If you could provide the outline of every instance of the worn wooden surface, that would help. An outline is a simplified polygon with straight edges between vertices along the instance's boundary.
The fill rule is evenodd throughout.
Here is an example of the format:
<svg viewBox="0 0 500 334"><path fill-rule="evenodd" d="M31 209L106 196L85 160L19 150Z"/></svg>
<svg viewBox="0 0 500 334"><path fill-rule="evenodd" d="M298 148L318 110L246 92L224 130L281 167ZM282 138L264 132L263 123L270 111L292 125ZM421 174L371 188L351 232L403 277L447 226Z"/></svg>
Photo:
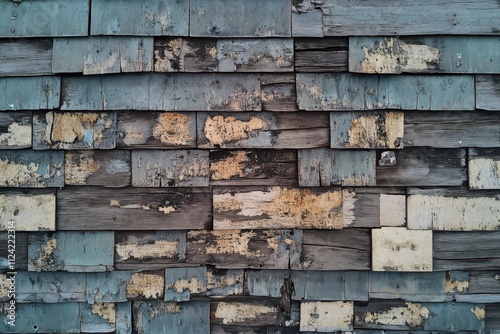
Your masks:
<svg viewBox="0 0 500 334"><path fill-rule="evenodd" d="M60 77L50 76L42 76L38 77L26 77L0 78L0 111L11 110L33 110L59 108L60 99Z"/></svg>
<svg viewBox="0 0 500 334"><path fill-rule="evenodd" d="M128 188L118 189L91 187L68 187L58 191L57 230L137 230L139 225L141 230L167 230L200 229L211 227L211 219L212 209L210 188L162 189Z"/></svg>
<svg viewBox="0 0 500 334"><path fill-rule="evenodd" d="M25 271L28 270L28 233L24 232L20 232L15 234L15 266L14 264L15 270ZM7 260L10 254L8 247L2 247L0 250L0 259L2 262ZM9 237L9 233L2 231L0 234L0 241L2 245L8 245L9 241L7 241L13 237Z"/></svg>
<svg viewBox="0 0 500 334"><path fill-rule="evenodd" d="M498 96L500 93L500 75L485 75L479 76L475 76L476 92L476 108L484 110L500 110L500 107L498 101Z"/></svg>
<svg viewBox="0 0 500 334"><path fill-rule="evenodd" d="M92 305L86 304L80 304L81 330L83 332L95 333L104 332L113 332L116 328L115 329L116 315L116 307L114 303L97 303Z"/></svg>
<svg viewBox="0 0 500 334"><path fill-rule="evenodd" d="M17 40L13 39L2 39L0 42L0 48L2 51L0 54L0 76L27 76L48 75L52 74L52 47L53 43L51 39L21 39Z"/></svg>
<svg viewBox="0 0 500 334"><path fill-rule="evenodd" d="M489 149L471 148L468 151L468 163L469 185L469 189L500 189L500 148Z"/></svg>
<svg viewBox="0 0 500 334"><path fill-rule="evenodd" d="M323 29L322 12L318 4L321 4L321 1L301 0L292 2L292 37L323 37Z"/></svg>
<svg viewBox="0 0 500 334"><path fill-rule="evenodd" d="M276 301L263 299L263 300L253 299L249 301L235 301L231 302L219 301L211 302L211 316L212 314L211 323L217 325L234 325L267 326L273 325L278 326L280 325L280 320L278 315L279 309Z"/></svg>
<svg viewBox="0 0 500 334"><path fill-rule="evenodd" d="M154 72L217 72L219 62L218 58L217 41L212 39L169 37L156 37L154 45Z"/></svg>
<svg viewBox="0 0 500 334"><path fill-rule="evenodd" d="M28 111L14 111L12 112L4 112L0 113L0 149L17 149L32 147L32 113Z"/></svg>
<svg viewBox="0 0 500 334"><path fill-rule="evenodd" d="M56 199L54 191L50 190L33 190L28 192L10 191L0 194L0 230L5 231L12 229L16 231L54 231L56 227Z"/></svg>
<svg viewBox="0 0 500 334"><path fill-rule="evenodd" d="M206 292L207 288L207 271L206 267L195 267L191 268L169 268L165 270L165 294L164 301L173 301L177 302L182 301L189 301L192 295L202 294Z"/></svg>
<svg viewBox="0 0 500 334"><path fill-rule="evenodd" d="M353 329L354 306L353 302L320 302L322 301L316 302L309 301L301 303L301 309L300 330L303 331L324 332L339 331L348 331ZM333 313L335 316L331 317Z"/></svg>
<svg viewBox="0 0 500 334"><path fill-rule="evenodd" d="M296 100L296 95L295 74L285 74L281 73L279 74L262 74L260 78L261 86L262 110L265 111L298 111Z"/></svg>
<svg viewBox="0 0 500 334"><path fill-rule="evenodd" d="M347 38L342 38L331 37L327 38L316 39L308 38L295 38L295 72L343 72L348 70L348 54L349 42ZM300 12L299 17L302 16Z"/></svg>

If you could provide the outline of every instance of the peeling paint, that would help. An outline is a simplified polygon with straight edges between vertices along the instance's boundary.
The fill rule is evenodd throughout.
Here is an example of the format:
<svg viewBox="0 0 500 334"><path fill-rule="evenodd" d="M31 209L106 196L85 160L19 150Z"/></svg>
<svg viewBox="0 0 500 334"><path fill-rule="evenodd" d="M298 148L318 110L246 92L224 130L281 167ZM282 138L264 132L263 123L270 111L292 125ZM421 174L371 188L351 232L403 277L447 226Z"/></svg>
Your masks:
<svg viewBox="0 0 500 334"><path fill-rule="evenodd" d="M484 320L485 318L485 309L480 308L477 306L473 309L471 309L471 312L475 315L478 320Z"/></svg>
<svg viewBox="0 0 500 334"><path fill-rule="evenodd" d="M10 291L11 281L7 279L7 275L1 274L0 275L0 301L8 298Z"/></svg>
<svg viewBox="0 0 500 334"><path fill-rule="evenodd" d="M219 115L212 117L208 116L205 122L204 129L204 133L206 137L212 145L217 145L222 146L228 142L246 139L253 135L256 130L265 130L269 129L269 125L259 118L255 116L250 117L249 121L238 120L233 116L226 117Z"/></svg>
<svg viewBox="0 0 500 334"><path fill-rule="evenodd" d="M66 152L65 167L65 183L73 185L85 185L88 177L94 173L100 170L101 166L97 161L93 159L92 152Z"/></svg>
<svg viewBox="0 0 500 334"><path fill-rule="evenodd" d="M8 221L16 221L16 231L42 231L44 230L55 231L56 224L55 220L56 212L56 200L55 195L51 194L28 195L0 194L0 231L4 231L8 230Z"/></svg>
<svg viewBox="0 0 500 334"><path fill-rule="evenodd" d="M381 147L394 148L402 148L404 125L404 114L400 112L388 112L383 115L381 114L376 114L358 117L352 120L349 130L349 147L354 148L377 148Z"/></svg>
<svg viewBox="0 0 500 334"><path fill-rule="evenodd" d="M15 122L8 125L7 132L3 133L0 133L0 144L5 145L10 147L25 146L31 146L32 140L32 128L31 124L27 125L20 124Z"/></svg>
<svg viewBox="0 0 500 334"><path fill-rule="evenodd" d="M161 303L157 303L152 309L151 313L151 317L156 317L161 314L165 313L165 312L173 314L178 314L182 312L182 308L178 303L174 302L163 302Z"/></svg>
<svg viewBox="0 0 500 334"><path fill-rule="evenodd" d="M172 290L178 293L180 293L187 290L188 291L192 294L204 292L206 291L206 287L204 283L200 281L195 277L193 277L189 279L181 279L174 282L175 283L167 284L165 287L166 290Z"/></svg>
<svg viewBox="0 0 500 334"><path fill-rule="evenodd" d="M160 206L158 209L159 211L164 213L164 215L167 215L171 213L176 211L176 210L173 206L169 206L165 207Z"/></svg>
<svg viewBox="0 0 500 334"><path fill-rule="evenodd" d="M221 275L216 275L211 271L207 271L207 290L219 290L219 289L224 291L223 295L236 295L244 293L243 285L244 281L244 270L238 270L237 272L233 270L228 270L227 274ZM215 295L212 292L211 295Z"/></svg>
<svg viewBox="0 0 500 334"><path fill-rule="evenodd" d="M446 281L445 290L447 293L462 292L467 292L469 288L469 281L467 280L462 281L460 280L451 278L449 274L447 274Z"/></svg>
<svg viewBox="0 0 500 334"><path fill-rule="evenodd" d="M231 156L227 157L227 158L210 164L211 180L226 180L236 176L239 177L245 177L248 173L245 172L245 163L249 161L245 151L239 151L235 152L231 152Z"/></svg>
<svg viewBox="0 0 500 334"><path fill-rule="evenodd" d="M385 38L376 49L371 49L365 46L362 47L364 53L364 57L360 63L361 73L399 73L398 69L399 67L398 42L397 38L391 38Z"/></svg>
<svg viewBox="0 0 500 334"><path fill-rule="evenodd" d="M157 125L153 129L153 136L158 139L163 143L167 143L175 145L186 145L194 140L193 135L190 130L190 126L193 122L192 118L187 115L178 113L161 113L157 119Z"/></svg>
<svg viewBox="0 0 500 334"><path fill-rule="evenodd" d="M214 195L214 202L213 204L214 208L214 212L223 212L228 211L239 210L243 209L245 203L235 200L231 194L224 194L222 195Z"/></svg>
<svg viewBox="0 0 500 334"><path fill-rule="evenodd" d="M120 208L121 206L120 207L120 202L118 200L112 199L110 201L110 207L116 207Z"/></svg>
<svg viewBox="0 0 500 334"><path fill-rule="evenodd" d="M356 204L357 200L355 190L343 189L342 192L342 214L343 226L344 228L354 224L356 219L354 211Z"/></svg>
<svg viewBox="0 0 500 334"><path fill-rule="evenodd" d="M437 69L440 62L440 53L439 49L425 45L406 43L404 41L400 41L399 45L400 49L400 59L401 69L408 72L412 71L427 70Z"/></svg>
<svg viewBox="0 0 500 334"><path fill-rule="evenodd" d="M133 273L128 283L127 282L126 291L127 295L134 296L132 297L139 296L145 299L157 299L162 297L164 289L164 277L161 275L141 273Z"/></svg>
<svg viewBox="0 0 500 334"><path fill-rule="evenodd" d="M43 177L38 173L39 165L32 162L28 165L25 165L21 163L17 163L13 161L5 160L0 159L0 169L3 173L0 173L0 186L15 187L20 187L27 184L38 182L40 187L46 184L38 181Z"/></svg>
<svg viewBox="0 0 500 334"><path fill-rule="evenodd" d="M332 302L320 301L316 302L302 301L300 308L300 331L328 332L352 330L352 325L354 313L354 303L338 301Z"/></svg>
<svg viewBox="0 0 500 334"><path fill-rule="evenodd" d="M144 244L116 244L116 252L122 261L132 259L145 260L149 259L162 258L173 258L178 254L178 250L179 242L177 241L156 240L152 243Z"/></svg>
<svg viewBox="0 0 500 334"><path fill-rule="evenodd" d="M470 159L468 163L469 181L469 185L471 189L500 189L500 158L495 159L489 158L483 158L475 157Z"/></svg>
<svg viewBox="0 0 500 334"><path fill-rule="evenodd" d="M94 303L92 306L92 313L97 315L101 317L102 319L106 319L111 324L115 324L116 320L116 313L115 304L113 303Z"/></svg>
<svg viewBox="0 0 500 334"><path fill-rule="evenodd" d="M257 319L265 314L275 314L276 318L279 310L275 307L264 305L256 305L247 303L237 302L219 302L214 313L215 318L222 319L222 324L247 324L253 320Z"/></svg>
<svg viewBox="0 0 500 334"><path fill-rule="evenodd" d="M38 257L36 260L36 270L41 271L39 270L45 269L52 268L50 267L55 266L54 254L53 254L55 250L57 247L57 239L51 239L47 241L45 245L40 247L40 249L38 253Z"/></svg>
<svg viewBox="0 0 500 334"><path fill-rule="evenodd" d="M366 312L363 317L363 322L370 324L376 324L397 326L422 327L426 319L428 319L430 314L429 309L422 305L417 303L405 303L406 307L393 307L385 311L377 312Z"/></svg>

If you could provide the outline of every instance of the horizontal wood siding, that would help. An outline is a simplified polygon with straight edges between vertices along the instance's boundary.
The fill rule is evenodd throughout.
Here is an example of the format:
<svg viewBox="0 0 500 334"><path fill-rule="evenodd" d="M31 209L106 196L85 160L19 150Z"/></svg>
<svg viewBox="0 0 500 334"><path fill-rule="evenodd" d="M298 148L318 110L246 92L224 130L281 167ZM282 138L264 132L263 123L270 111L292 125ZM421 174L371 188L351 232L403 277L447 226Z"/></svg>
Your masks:
<svg viewBox="0 0 500 334"><path fill-rule="evenodd" d="M28 111L14 111L12 112L2 112L0 115L0 149L15 149L28 148L32 146L32 113Z"/></svg>
<svg viewBox="0 0 500 334"><path fill-rule="evenodd" d="M29 76L48 75L52 74L52 60L53 56L52 47L53 43L52 39L2 39L0 42L0 47L2 50L0 57L0 76Z"/></svg>

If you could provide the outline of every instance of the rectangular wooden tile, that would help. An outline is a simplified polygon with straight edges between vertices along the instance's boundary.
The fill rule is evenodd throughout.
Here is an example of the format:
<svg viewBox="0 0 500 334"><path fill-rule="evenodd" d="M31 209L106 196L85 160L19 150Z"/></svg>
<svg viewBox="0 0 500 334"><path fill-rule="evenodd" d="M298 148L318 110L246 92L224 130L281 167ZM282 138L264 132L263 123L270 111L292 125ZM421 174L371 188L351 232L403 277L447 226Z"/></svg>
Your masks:
<svg viewBox="0 0 500 334"><path fill-rule="evenodd" d="M292 3L292 37L323 37L323 22L322 17L323 15L320 6L317 6L322 3L309 0L300 0Z"/></svg>
<svg viewBox="0 0 500 334"><path fill-rule="evenodd" d="M199 37L291 37L291 3L286 0L278 0L274 1L258 0L253 2L249 2L242 0L234 0L229 3L223 0L214 0L209 3L202 0L190 0L190 36ZM241 22L247 22L247 24L241 24Z"/></svg>
<svg viewBox="0 0 500 334"><path fill-rule="evenodd" d="M15 111L13 112L2 112L0 115L0 149L15 149L28 148L32 146L32 113L28 111Z"/></svg>
<svg viewBox="0 0 500 334"><path fill-rule="evenodd" d="M131 334L132 330L132 302L127 302L125 303L116 303L116 334Z"/></svg>
<svg viewBox="0 0 500 334"><path fill-rule="evenodd" d="M476 91L476 108L484 110L500 110L500 107L498 101L498 97L500 90L500 75L479 75L475 77Z"/></svg>
<svg viewBox="0 0 500 334"><path fill-rule="evenodd" d="M54 54L52 66L53 73L83 73L84 75L129 72L148 72L153 70L153 38L143 37L96 37L74 38L58 38L54 40Z"/></svg>
<svg viewBox="0 0 500 334"><path fill-rule="evenodd" d="M239 150L235 151L217 150L213 150L209 152L210 166L210 185L236 186L237 185L289 185L294 186L298 185L297 180L297 156L295 151L291 150Z"/></svg>
<svg viewBox="0 0 500 334"><path fill-rule="evenodd" d="M10 259L10 262L15 262L14 268L15 270L24 271L28 270L28 232L16 232L15 235L15 256L9 252L9 247L0 247L0 260L6 266ZM12 233L4 232L0 232L0 243L3 245L8 245L10 240L14 238L8 236Z"/></svg>
<svg viewBox="0 0 500 334"><path fill-rule="evenodd" d="M498 287L500 283L500 271L467 271L453 270L448 272L447 273L447 291L456 301L461 302L484 303L498 303L500 300L500 295Z"/></svg>
<svg viewBox="0 0 500 334"><path fill-rule="evenodd" d="M37 150L52 149L113 149L116 145L116 113L112 112L108 113L70 112L65 113L49 111L50 112L35 112L33 118L33 149Z"/></svg>
<svg viewBox="0 0 500 334"><path fill-rule="evenodd" d="M6 38L27 37L75 36L86 36L88 32L89 20L89 4L90 0L83 1L77 0L48 0L43 2L35 1L29 1L22 4L13 2L2 2L0 5L0 21L5 23L0 28L0 37Z"/></svg>
<svg viewBox="0 0 500 334"><path fill-rule="evenodd" d="M129 186L131 182L130 151L120 150L100 151L92 150L86 151L65 151L65 185L92 185L108 187L120 187Z"/></svg>
<svg viewBox="0 0 500 334"><path fill-rule="evenodd" d="M171 0L163 1L159 0L147 1L142 0L138 1L130 2L122 0L92 0L91 13L91 27L90 31L91 35L122 35L149 36L164 35L185 36L188 34L189 14L189 0Z"/></svg>
<svg viewBox="0 0 500 334"><path fill-rule="evenodd" d="M212 196L210 188L187 188L167 189L125 188L115 189L109 188L85 187L66 187L58 191L57 230L137 230L139 225L141 230L173 230L210 228L211 224L212 206Z"/></svg>
<svg viewBox="0 0 500 334"><path fill-rule="evenodd" d="M305 288L307 283L306 274L312 272L310 271L280 270L276 269L264 269L260 270L245 270L245 294L250 296L278 298L282 297L282 291L286 285L290 285L290 281L293 285L294 293L291 294L291 299L295 301L303 299L305 295Z"/></svg>
<svg viewBox="0 0 500 334"><path fill-rule="evenodd" d="M211 311L210 313L214 316L210 318L211 324L218 325L236 325L259 326L268 326L272 325L279 326L280 324L279 309L277 304L274 300L258 299L253 299L246 301L212 301L210 307Z"/></svg>
<svg viewBox="0 0 500 334"><path fill-rule="evenodd" d="M295 74L276 74L262 74L260 78L261 86L262 110L265 111L298 111L296 100L296 95Z"/></svg>
<svg viewBox="0 0 500 334"><path fill-rule="evenodd" d="M392 195L380 194L380 226L391 226L395 227L400 226L404 226L406 223L406 211L407 213L406 196L404 195Z"/></svg>
<svg viewBox="0 0 500 334"><path fill-rule="evenodd" d="M134 150L132 153L132 186L137 187L197 187L208 186L209 182L209 155L208 151L196 150L156 151Z"/></svg>
<svg viewBox="0 0 500 334"><path fill-rule="evenodd" d="M218 58L217 43L216 39L205 38L156 37L154 47L154 72L217 72L219 63Z"/></svg>
<svg viewBox="0 0 500 334"><path fill-rule="evenodd" d="M498 304L487 304L485 308L486 313L485 320L485 330L488 331L493 331L491 332L497 331L498 328L500 328L500 305Z"/></svg>
<svg viewBox="0 0 500 334"><path fill-rule="evenodd" d="M214 194L213 200L214 210L214 229L257 229L280 228L313 229L342 229L342 192L338 190L324 190L297 188L267 187L255 187L242 190L233 188L217 190Z"/></svg>
<svg viewBox="0 0 500 334"><path fill-rule="evenodd" d="M395 151L395 165L382 165L380 162L381 156L377 154L379 163L376 168L376 182L378 186L459 186L467 182L466 149L436 149L424 147L414 147L401 150Z"/></svg>
<svg viewBox="0 0 500 334"><path fill-rule="evenodd" d="M15 150L5 151L0 151L0 169L2 169L0 176L0 187L33 188L60 187L64 187L64 153L61 151L43 151Z"/></svg>
<svg viewBox="0 0 500 334"><path fill-rule="evenodd" d="M108 267L113 267L113 257L114 233L106 231L79 232L65 231L63 232L59 231L54 233L48 233L30 234L28 252L29 257L28 268L29 271L56 271L60 270L65 271L81 272L90 271L106 271Z"/></svg>
<svg viewBox="0 0 500 334"><path fill-rule="evenodd" d="M155 299L159 300L163 299L164 295L165 281L164 270L158 270L154 271L148 271L136 272L132 273L131 277L126 287L126 296L128 300L133 299L131 300Z"/></svg>
<svg viewBox="0 0 500 334"><path fill-rule="evenodd" d="M96 303L92 305L83 303L79 304L80 311L81 327L81 332L94 333L105 333L114 332L116 328L115 326L116 318L116 308L115 303Z"/></svg>
<svg viewBox="0 0 500 334"><path fill-rule="evenodd" d="M260 148L289 149L323 147L329 146L329 120L327 114L315 113L273 113L269 112L251 113L206 113L198 112L197 117L197 140L199 148Z"/></svg>
<svg viewBox="0 0 500 334"><path fill-rule="evenodd" d="M468 151L468 159L469 189L500 189L500 148L484 149L470 148Z"/></svg>
<svg viewBox="0 0 500 334"><path fill-rule="evenodd" d="M0 111L15 110L33 110L58 108L60 101L60 77L54 76L42 76L38 77L26 77L0 78Z"/></svg>
<svg viewBox="0 0 500 334"><path fill-rule="evenodd" d="M319 148L320 149L298 150L298 162L299 186L330 186L334 185L351 186L372 186L376 185L375 172L375 159L376 151L372 150L338 150Z"/></svg>
<svg viewBox="0 0 500 334"><path fill-rule="evenodd" d="M5 231L12 229L16 231L55 231L56 225L55 213L56 207L56 198L54 190L46 191L32 191L28 192L12 191L3 191L0 194L0 206L2 209L0 212L0 230Z"/></svg>
<svg viewBox="0 0 500 334"><path fill-rule="evenodd" d="M316 111L325 110L341 111L358 110L397 109L412 110L475 110L474 87L474 78L470 75L463 75L451 77L442 75L431 76L417 75L395 75L373 76L354 74L304 73L297 73L297 89L299 109Z"/></svg>
<svg viewBox="0 0 500 334"><path fill-rule="evenodd" d="M318 38L314 39L310 38L295 38L295 68L296 72L346 72L348 69L348 55L349 41L347 38L339 37L327 37L323 38ZM300 12L298 16L303 16Z"/></svg>
<svg viewBox="0 0 500 334"><path fill-rule="evenodd" d="M408 230L404 227L383 227L380 229L372 229L372 271L414 271L416 272L433 270L433 254L432 250L433 244L432 235L432 231L424 231Z"/></svg>
<svg viewBox="0 0 500 334"><path fill-rule="evenodd" d="M0 76L29 76L48 75L52 74L52 46L53 44L52 39L4 39L0 41L0 49L2 49L2 53L0 56Z"/></svg>
<svg viewBox="0 0 500 334"><path fill-rule="evenodd" d="M195 267L191 268L167 268L165 271L165 294L164 301L173 301L177 302L182 301L189 301L192 295L202 294L206 292L207 288L207 267Z"/></svg>
<svg viewBox="0 0 500 334"><path fill-rule="evenodd" d="M150 269L148 270L158 269L185 261L186 249L186 233L183 231L157 231L155 232L115 232L115 260L116 268L120 270L139 270Z"/></svg>
<svg viewBox="0 0 500 334"><path fill-rule="evenodd" d="M211 296L218 297L223 296L242 295L244 292L245 274L243 269L219 269L212 267L207 267L207 290L206 295Z"/></svg>
<svg viewBox="0 0 500 334"><path fill-rule="evenodd" d="M302 301L301 304L300 330L303 331L324 332L339 331L349 331L353 329L354 307L354 302L349 302L335 301L331 302L323 301ZM330 316L334 313L334 317Z"/></svg>
<svg viewBox="0 0 500 334"><path fill-rule="evenodd" d="M469 191L462 189L416 189L410 188L408 200L408 228L413 229L422 229L448 231L498 230L500 227L500 203L498 200L498 192L492 191Z"/></svg>
<svg viewBox="0 0 500 334"><path fill-rule="evenodd" d="M126 287L131 278L132 273L128 271L111 271L109 272L91 272L87 273L86 298L87 303L95 305L96 303L119 302L126 302Z"/></svg>
<svg viewBox="0 0 500 334"><path fill-rule="evenodd" d="M374 112L370 113L354 112L330 112L331 144L331 148L366 148L378 148L399 149L403 148L404 128L404 114L401 112Z"/></svg>

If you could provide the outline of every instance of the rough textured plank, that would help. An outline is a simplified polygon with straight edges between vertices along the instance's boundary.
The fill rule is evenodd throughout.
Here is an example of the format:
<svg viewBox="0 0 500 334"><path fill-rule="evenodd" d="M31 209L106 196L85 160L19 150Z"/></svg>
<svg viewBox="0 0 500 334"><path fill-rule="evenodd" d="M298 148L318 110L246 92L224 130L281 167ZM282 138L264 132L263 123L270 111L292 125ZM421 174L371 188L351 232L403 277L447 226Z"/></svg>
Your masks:
<svg viewBox="0 0 500 334"><path fill-rule="evenodd" d="M495 147L499 146L500 140L500 119L494 113L477 111L471 112L466 112L455 111L451 112L427 112L424 114L420 112L405 112L405 134L404 147L417 146L423 146L441 148L474 147Z"/></svg>
<svg viewBox="0 0 500 334"><path fill-rule="evenodd" d="M211 307L211 324L218 325L236 325L259 326L268 326L272 325L279 326L280 324L279 309L276 301L267 299L254 299L247 301L219 301L211 302L210 309Z"/></svg>
<svg viewBox="0 0 500 334"><path fill-rule="evenodd" d="M30 77L0 78L0 111L9 110L33 110L58 108L60 101L60 77L52 76L42 76L38 77Z"/></svg>
<svg viewBox="0 0 500 334"><path fill-rule="evenodd" d="M492 149L484 149L470 148L468 151L468 171L469 189L500 189L500 148Z"/></svg>
<svg viewBox="0 0 500 334"><path fill-rule="evenodd" d="M96 185L108 187L120 187L129 186L131 173L130 168L130 152L122 150L104 151L96 151L91 150L87 151L69 151L65 152L65 185Z"/></svg>
<svg viewBox="0 0 500 334"><path fill-rule="evenodd" d="M328 114L323 113L272 113L268 112L252 113L204 113L198 112L197 117L198 148L260 148L289 149L323 147L329 146L329 123Z"/></svg>
<svg viewBox="0 0 500 334"><path fill-rule="evenodd" d="M165 281L164 270L159 270L157 271L146 271L133 273L126 287L126 293L127 299L163 299L164 295Z"/></svg>
<svg viewBox="0 0 500 334"><path fill-rule="evenodd" d="M414 271L416 272L433 270L432 264L433 248L432 231L424 231L408 230L403 227L383 227L380 229L372 229L372 271Z"/></svg>
<svg viewBox="0 0 500 334"><path fill-rule="evenodd" d="M132 152L132 186L139 187L197 187L208 186L209 182L209 155L208 151L197 150L157 151L136 150Z"/></svg>
<svg viewBox="0 0 500 334"><path fill-rule="evenodd" d="M118 133L117 140L117 147L128 148L196 148L196 116L194 112L178 113L164 112L130 112L121 112L117 114Z"/></svg>
<svg viewBox="0 0 500 334"><path fill-rule="evenodd" d="M354 307L353 302L340 302L342 301L333 302L317 301L319 302L301 301L300 331L324 332L339 331L349 331L353 329Z"/></svg>
<svg viewBox="0 0 500 334"><path fill-rule="evenodd" d="M401 112L374 112L370 113L350 112L341 113L337 112L330 113L331 143L331 148L387 148L392 149L403 148L404 126L404 114Z"/></svg>
<svg viewBox="0 0 500 334"><path fill-rule="evenodd" d="M210 188L197 188L168 190L164 189L143 189L135 188L109 189L93 187L66 187L58 191L57 230L137 230L139 224L141 230L173 230L209 228L211 224L212 203Z"/></svg>
<svg viewBox="0 0 500 334"><path fill-rule="evenodd" d="M192 295L205 293L207 289L207 267L196 267L194 268L169 268L165 270L165 292L164 301L189 301Z"/></svg>
<svg viewBox="0 0 500 334"><path fill-rule="evenodd" d="M287 0L276 0L271 2L264 0L258 0L250 2L243 0L232 0L229 5L225 0L213 0L208 3L202 0L190 0L190 36L201 37L291 37L291 3Z"/></svg>
<svg viewBox="0 0 500 334"><path fill-rule="evenodd" d="M375 159L376 151L372 150L360 150L356 151L338 150L319 148L320 149L302 150L298 150L298 162L299 186L330 186L334 185L351 186L372 186L376 185L375 164Z"/></svg>
<svg viewBox="0 0 500 334"><path fill-rule="evenodd" d="M484 75L482 76L475 76L476 92L476 108L486 110L500 110L500 107L498 101L498 97L500 93L500 75Z"/></svg>
<svg viewBox="0 0 500 334"><path fill-rule="evenodd" d="M56 227L55 211L56 209L56 197L54 191L50 190L48 191L32 191L28 192L12 191L4 192L0 194L0 231L7 231L10 227L14 227L15 231L54 231ZM9 223L14 221L14 226Z"/></svg>
<svg viewBox="0 0 500 334"><path fill-rule="evenodd" d="M326 0L322 6L323 12L324 36L367 35L422 35L445 34L455 35L472 34L484 35L497 34L499 29L497 12L500 6L493 0L482 0L464 4L459 7L454 6L457 1L447 0L441 0L423 3L417 6L410 0L405 0L391 5L389 11L386 3L368 2L361 0L350 1L340 0Z"/></svg>
<svg viewBox="0 0 500 334"><path fill-rule="evenodd" d="M126 302L126 287L131 278L131 272L125 271L113 271L109 272L96 273L94 272L87 274L86 297L87 304L105 303L110 302Z"/></svg>
<svg viewBox="0 0 500 334"><path fill-rule="evenodd" d="M15 257L15 270L24 271L28 270L28 233L23 232L19 232L15 234L15 246L16 250ZM0 261L8 263L7 260L11 254L8 251L8 247L0 247ZM7 232L0 232L0 243L3 245L8 245L8 240L12 240L12 237L9 237L10 234Z"/></svg>
<svg viewBox="0 0 500 334"><path fill-rule="evenodd" d="M116 334L132 334L132 305L131 301L126 303L116 303Z"/></svg>
<svg viewBox="0 0 500 334"><path fill-rule="evenodd" d="M298 105L300 110L336 110L340 111L355 110L397 109L412 110L475 110L474 91L474 77L462 75L452 77L441 75L431 76L417 75L394 75L372 76L353 74L297 73L297 82Z"/></svg>
<svg viewBox="0 0 500 334"><path fill-rule="evenodd" d="M70 231L60 232L48 233L30 234L28 252L29 259L28 266L28 271L59 271L57 270L78 272L87 271L105 271L109 266L113 267L113 255L114 233L105 231L93 232L68 232Z"/></svg>
<svg viewBox="0 0 500 334"><path fill-rule="evenodd" d="M189 28L188 24L189 20L189 0L168 0L164 1L160 0L146 1L141 0L132 2L123 0L92 0L91 15L91 26L90 33L93 35L131 35L148 36L163 35L186 36Z"/></svg>
<svg viewBox="0 0 500 334"><path fill-rule="evenodd" d="M292 37L323 37L323 27L322 12L319 6L316 5L321 3L321 1L307 0L292 1Z"/></svg>
<svg viewBox="0 0 500 334"><path fill-rule="evenodd" d="M116 307L114 303L97 303L92 305L91 304L79 304L80 311L81 325L81 332L92 333L109 333L115 331L116 313Z"/></svg>
<svg viewBox="0 0 500 334"><path fill-rule="evenodd" d="M295 39L295 68L296 72L346 72L348 69L348 38L334 38L330 37L328 38L315 39L307 38L302 39L300 38Z"/></svg>
<svg viewBox="0 0 500 334"><path fill-rule="evenodd" d="M352 229L333 231L324 231L304 230L303 235L302 254L300 260L291 263L292 269L323 270L370 270L371 266L371 245L370 230L366 229Z"/></svg>
<svg viewBox="0 0 500 334"><path fill-rule="evenodd" d="M18 149L31 147L32 143L32 113L27 111L16 111L14 112L4 112L0 113L0 149Z"/></svg>
<svg viewBox="0 0 500 334"><path fill-rule="evenodd" d="M485 323L485 328L488 333L493 334L498 334L500 326L500 304L487 304L485 308L486 312Z"/></svg>
<svg viewBox="0 0 500 334"><path fill-rule="evenodd" d="M245 277L244 270L240 269L230 269L226 270L209 267L207 269L207 289L206 296L214 296L216 297L221 296L242 295L244 291Z"/></svg>
<svg viewBox="0 0 500 334"><path fill-rule="evenodd" d="M215 39L199 38L181 38L174 37L170 38L155 38L154 51L154 72L216 72L218 69L218 57L217 42Z"/></svg>
<svg viewBox="0 0 500 334"><path fill-rule="evenodd" d="M0 69L0 76L29 76L48 75L52 74L52 39L22 39L18 40L12 39L5 39L0 41Z"/></svg>
<svg viewBox="0 0 500 334"><path fill-rule="evenodd" d="M264 111L298 111L296 100L296 95L295 74L261 74L261 87L262 109Z"/></svg>
<svg viewBox="0 0 500 334"><path fill-rule="evenodd" d="M231 188L217 191L213 196L214 216L214 229L256 229L279 228L314 229L342 229L342 192L338 190L324 190L276 187L268 187L266 188L256 188L240 190Z"/></svg>
<svg viewBox="0 0 500 334"><path fill-rule="evenodd" d="M213 334L268 334L268 327L265 326L259 327L243 326L227 325L210 325L210 333ZM281 333L276 333L279 334Z"/></svg>
<svg viewBox="0 0 500 334"><path fill-rule="evenodd" d="M61 151L46 151L40 152L24 150L16 150L14 151L0 151L0 168L2 172L0 175L0 187L38 188L51 187L64 187L64 153Z"/></svg>
<svg viewBox="0 0 500 334"><path fill-rule="evenodd" d="M53 48L54 52L52 67L53 73L83 73L84 75L129 72L145 72L152 71L153 67L153 38L115 37L87 37L85 38L61 38L55 39Z"/></svg>
<svg viewBox="0 0 500 334"><path fill-rule="evenodd" d="M183 231L157 231L155 232L115 232L115 261L117 269L155 269L163 268L170 265L185 261L186 249L186 233Z"/></svg>
<svg viewBox="0 0 500 334"><path fill-rule="evenodd" d="M33 149L37 150L52 149L113 149L116 145L116 112L104 113L92 113L70 112L63 113L50 111L48 112L35 112L33 118Z"/></svg>
<svg viewBox="0 0 500 334"><path fill-rule="evenodd" d="M376 183L380 186L457 186L467 183L467 174L466 153L466 149L437 149L422 147L417 147L413 148L406 148L395 152L396 165L382 165L379 163L376 168ZM379 155L377 160L381 161Z"/></svg>
<svg viewBox="0 0 500 334"><path fill-rule="evenodd" d="M291 150L261 150L231 151L215 150L209 152L210 166L210 185L278 185L282 186L287 185L294 186L298 185L297 180L297 159L296 152Z"/></svg>
<svg viewBox="0 0 500 334"><path fill-rule="evenodd" d="M57 36L86 36L88 32L89 18L89 0L82 1L80 0L48 0L44 1L25 1L24 3L8 2L2 2L0 5L0 22L4 22L0 27L0 37L14 38L15 37L34 37Z"/></svg>
<svg viewBox="0 0 500 334"><path fill-rule="evenodd" d="M168 74L151 73L147 74L126 74L105 76L94 76L82 77L72 76L63 78L62 103L61 110L131 110L190 111L209 110L226 111L261 111L261 105L259 75L255 74L236 75L228 74L196 74L180 73ZM0 100L0 108L8 103ZM0 78L0 88L3 82ZM12 80L22 80L17 78Z"/></svg>
<svg viewBox="0 0 500 334"><path fill-rule="evenodd" d="M380 194L380 226L404 226L406 223L406 195L390 195Z"/></svg>

